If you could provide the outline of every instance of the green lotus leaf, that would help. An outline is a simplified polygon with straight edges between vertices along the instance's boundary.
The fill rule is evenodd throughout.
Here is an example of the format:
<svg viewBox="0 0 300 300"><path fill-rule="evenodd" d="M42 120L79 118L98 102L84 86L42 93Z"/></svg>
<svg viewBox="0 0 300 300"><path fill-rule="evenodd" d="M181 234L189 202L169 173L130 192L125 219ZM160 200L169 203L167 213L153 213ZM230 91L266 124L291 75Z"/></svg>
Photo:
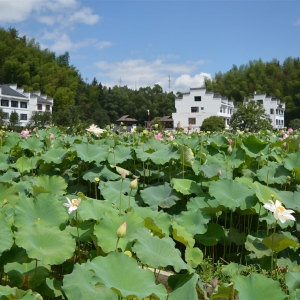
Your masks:
<svg viewBox="0 0 300 300"><path fill-rule="evenodd" d="M284 300L286 299L286 295L281 289L279 281L276 281L261 274L252 274L246 277L238 275L233 276L232 280L234 283L234 287L239 293L239 298L245 300L261 299Z"/></svg>
<svg viewBox="0 0 300 300"><path fill-rule="evenodd" d="M116 145L114 148L113 152L109 153L108 158L108 162L113 165L117 165L122 163L127 160L132 159L132 152L130 147L128 147L121 145Z"/></svg>
<svg viewBox="0 0 300 300"><path fill-rule="evenodd" d="M222 178L226 178L226 172L223 168L223 171L222 168L220 164L218 163L209 163L207 160L206 164L201 165L199 168L198 173L202 171L205 177L210 178L219 176L218 175L218 171L221 170L221 176L218 177Z"/></svg>
<svg viewBox="0 0 300 300"><path fill-rule="evenodd" d="M79 237L80 241L86 243L91 241L91 236L93 233L94 227L94 223L90 221L86 221L82 222L79 222L77 226L67 226L66 229L77 241L78 239L78 235L79 233Z"/></svg>
<svg viewBox="0 0 300 300"><path fill-rule="evenodd" d="M284 158L283 163L285 168L291 171L295 169L300 169L300 153L298 152L296 153L290 153Z"/></svg>
<svg viewBox="0 0 300 300"><path fill-rule="evenodd" d="M108 154L109 146L102 145L101 148L99 145L87 144L75 144L73 145L72 145L71 149L76 151L79 158L87 162L92 162L94 161L99 163L106 160L108 156Z"/></svg>
<svg viewBox="0 0 300 300"><path fill-rule="evenodd" d="M253 236L249 235L247 236L247 240L245 243L245 248L249 251L250 251L254 252L257 258L261 258L264 256L271 256L272 252L270 248L269 248L263 244L262 243L262 238L257 238Z"/></svg>
<svg viewBox="0 0 300 300"><path fill-rule="evenodd" d="M11 205L15 205L18 201L19 199L19 195L17 189L13 186L7 185L9 184L4 184L0 183L0 191L1 189L0 198L0 203L2 206L4 201L8 201Z"/></svg>
<svg viewBox="0 0 300 300"><path fill-rule="evenodd" d="M156 285L155 282L155 277L152 271L139 268L137 261L127 256L125 253L113 252L104 257L97 257L92 261L86 263L86 269L94 271L94 277L90 280L95 284L97 283L102 284L111 289L120 296L126 298L135 298L142 299L153 294L162 300L167 298L167 292L165 288L162 284Z"/></svg>
<svg viewBox="0 0 300 300"><path fill-rule="evenodd" d="M50 276L39 285L36 289L37 292L40 293L46 300L46 296L50 298L52 298L61 297L62 295L61 288L62 282L57 280L50 275Z"/></svg>
<svg viewBox="0 0 300 300"><path fill-rule="evenodd" d="M195 210L191 210L182 212L180 216L176 219L176 223L181 226L185 227L186 231L194 236L197 234L202 234L206 232L207 230L207 225L205 224L209 223L209 222L211 218L210 214L205 211L202 211L199 209Z"/></svg>
<svg viewBox="0 0 300 300"><path fill-rule="evenodd" d="M57 200L55 196L51 194L39 194L35 200L28 198L18 202L16 206L15 226L19 228L28 228L34 225L49 227L55 226L58 227L63 223L65 223L68 219L68 215L66 210L62 207L61 203Z"/></svg>
<svg viewBox="0 0 300 300"><path fill-rule="evenodd" d="M141 191L140 195L144 202L154 209L157 209L157 207L166 208L172 207L176 202L180 199L176 193L170 186L166 181L164 184L165 185L153 186L148 187Z"/></svg>
<svg viewBox="0 0 300 300"><path fill-rule="evenodd" d="M16 133L11 133L9 137L5 139L4 143L3 143L1 148L1 152L6 153L10 153L13 149L18 143L20 141L20 137L18 133L14 132Z"/></svg>
<svg viewBox="0 0 300 300"><path fill-rule="evenodd" d="M203 252L197 247L192 248L188 247L187 246L185 253L185 259L189 266L193 267L191 268L196 268L203 260Z"/></svg>
<svg viewBox="0 0 300 300"><path fill-rule="evenodd" d="M68 232L64 231L60 231L58 228L54 227L47 228L42 226L34 225L29 228L19 228L19 231L15 233L16 244L20 247L24 248L27 252L29 257L40 260L43 265L49 264L51 265L60 264L71 257L72 257L75 247L75 241Z"/></svg>
<svg viewBox="0 0 300 300"><path fill-rule="evenodd" d="M125 222L127 223L126 234L125 236L119 239L118 246L123 251L131 246L129 244L132 239L133 234L140 228L144 227L144 220L139 216L133 212L128 213L123 216L119 216L117 211L113 212L107 212L102 220L99 223L95 225L94 229L94 233L98 239L98 244L102 249L105 253L109 253L110 251L114 251L116 248L118 238L117 237L117 231L120 226Z"/></svg>
<svg viewBox="0 0 300 300"><path fill-rule="evenodd" d="M269 203L268 200L274 199L278 200L282 202L282 199L280 195L274 190L269 187L265 186L258 182L253 182L255 183L250 184L251 187L254 191L256 195L260 202L264 203Z"/></svg>
<svg viewBox="0 0 300 300"><path fill-rule="evenodd" d="M128 208L129 204L129 194L130 196L130 206L132 207L137 205L135 201L135 195L137 191L138 190L131 190L130 187L130 182L132 181L127 178L123 179L125 180L112 181L104 182L100 181L99 188L104 199L108 200L113 204L117 205L119 208L120 202L120 196L122 199L122 209L123 211Z"/></svg>
<svg viewBox="0 0 300 300"><path fill-rule="evenodd" d="M295 249L294 250L299 247L298 246L297 243L293 240L289 238L283 234L273 233L273 234L267 237L265 237L262 241L262 243L270 249L274 251L279 252L287 248L288 247L292 247Z"/></svg>
<svg viewBox="0 0 300 300"><path fill-rule="evenodd" d="M214 223L209 223L207 226L207 230L205 233L196 235L195 238L197 241L198 242L206 246L212 246L216 245L225 234L223 227L218 224Z"/></svg>
<svg viewBox="0 0 300 300"><path fill-rule="evenodd" d="M278 163L276 162L269 162L267 166L266 165L257 171L257 176L259 180L264 182L268 184L275 184L273 183L281 184L285 184L286 182L287 176L291 176L291 172L286 169L283 165L278 165Z"/></svg>
<svg viewBox="0 0 300 300"><path fill-rule="evenodd" d="M225 276L229 276L232 277L233 275L237 275L243 273L241 272L246 271L247 267L240 264L231 262L231 263L227 265L223 265L222 268L222 272Z"/></svg>
<svg viewBox="0 0 300 300"><path fill-rule="evenodd" d="M168 265L172 265L177 273L178 272L183 269L187 269L186 263L182 260L180 251L175 248L175 242L171 239L169 237L160 239L159 237L155 236L151 236L150 232L145 228L141 228L135 233L133 237L136 241L132 249L143 264L154 268L167 267Z"/></svg>
<svg viewBox="0 0 300 300"><path fill-rule="evenodd" d="M36 151L37 152L42 152L44 145L37 137L31 136L33 137L31 137L27 139L21 139L19 143L20 148L24 149L28 149L32 151L32 152Z"/></svg>
<svg viewBox="0 0 300 300"><path fill-rule="evenodd" d="M173 229L172 234L173 238L186 246L193 248L194 244L195 244L195 240L193 239L193 235L187 231L185 227L183 226L178 225L174 220L172 223L172 227Z"/></svg>
<svg viewBox="0 0 300 300"><path fill-rule="evenodd" d="M285 282L289 290L290 298L292 300L296 300L300 298L298 297L297 296L297 291L300 291L300 272L292 272L290 271L285 274Z"/></svg>
<svg viewBox="0 0 300 300"><path fill-rule="evenodd" d="M168 278L168 285L171 287L172 291L169 296L167 300L174 300L183 299L196 300L199 298L198 297L195 286L197 285L198 277L198 275L194 273L195 274L187 274L173 275Z"/></svg>
<svg viewBox="0 0 300 300"><path fill-rule="evenodd" d="M176 148L172 146L167 149L160 149L152 153L145 152L140 149L137 149L136 152L137 158L144 162L148 160L149 159L153 162L158 165L163 165L167 163L172 159L176 159L175 160L179 159L179 154Z"/></svg>
<svg viewBox="0 0 300 300"><path fill-rule="evenodd" d="M9 263L3 267L13 285L19 288L23 286L27 286L28 288L33 289L38 286L50 275L50 271L49 267L43 266L36 266L36 261L32 261L28 263L17 263L19 262Z"/></svg>
<svg viewBox="0 0 300 300"><path fill-rule="evenodd" d="M144 144L137 148L143 149L143 151L147 151L149 150L156 151L161 149L163 150L167 150L165 149L169 148L169 145L162 143L163 142L152 137L150 137Z"/></svg>
<svg viewBox="0 0 300 300"><path fill-rule="evenodd" d="M211 145L217 149L219 149L221 147L228 147L229 144L227 139L223 136L217 135L215 135L210 137L207 140L210 144Z"/></svg>
<svg viewBox="0 0 300 300"><path fill-rule="evenodd" d="M282 202L287 209L291 209L300 212L300 205L299 201L300 197L300 193L296 191L295 192L285 191L279 191L278 193L281 198L282 198Z"/></svg>
<svg viewBox="0 0 300 300"><path fill-rule="evenodd" d="M33 169L36 169L37 165L37 161L39 160L39 157L35 156L30 158L22 156L16 161L15 165L18 170L23 173L24 172L28 172Z"/></svg>
<svg viewBox="0 0 300 300"><path fill-rule="evenodd" d="M198 194L201 190L200 186L194 181L189 179L181 179L173 178L171 182L171 183L176 191L182 193L183 195Z"/></svg>
<svg viewBox="0 0 300 300"><path fill-rule="evenodd" d="M63 160L67 153L65 150L61 149L54 149L52 148L45 153L41 155L41 159L45 160L43 161L50 164L51 163L58 164L62 163Z"/></svg>
<svg viewBox="0 0 300 300"><path fill-rule="evenodd" d="M201 209L209 212L210 213L215 213L219 211L221 211L226 208L225 207L218 204L220 203L214 198L209 195L210 194L205 193L201 190L197 193L198 196L194 198L190 198L190 199L187 204L187 208L188 210L195 209Z"/></svg>
<svg viewBox="0 0 300 300"><path fill-rule="evenodd" d="M253 198L250 196L253 196L253 191L242 184L233 180L227 179L219 179L221 180L211 182L209 186L209 192L211 196L215 197L219 204L231 209L234 209L238 207L242 207L242 209L251 208L253 205Z"/></svg>
<svg viewBox="0 0 300 300"><path fill-rule="evenodd" d="M97 300L101 299L110 300L116 300L118 299L117 295L112 290L108 288L103 285L97 284L96 285L91 283L91 280L94 275L94 273L86 268L85 264L80 265L75 263L73 273L64 276L63 284L62 289L66 295L68 299L80 299Z"/></svg>
<svg viewBox="0 0 300 300"><path fill-rule="evenodd" d="M34 183L33 187L35 192L35 196L41 193L50 193L54 195L60 196L66 193L67 184L63 177L58 176L54 176L42 175L34 178ZM35 189L35 187L40 187L41 189L39 190Z"/></svg>
<svg viewBox="0 0 300 300"><path fill-rule="evenodd" d="M237 245L244 245L245 239L245 234L244 232L240 232L240 230L236 228L232 228L232 227L230 228L225 230L225 236L221 239L222 243L226 245L231 245L229 244L234 243Z"/></svg>
<svg viewBox="0 0 300 300"><path fill-rule="evenodd" d="M0 177L0 182L5 182L10 183L14 181L14 180L20 176L20 173L18 172L14 172L14 171L10 169L1 176Z"/></svg>
<svg viewBox="0 0 300 300"><path fill-rule="evenodd" d="M192 167L193 163L195 158L194 159L194 154L192 150L188 147L182 144L181 144L177 146L180 154L180 158L182 165L188 166Z"/></svg>
<svg viewBox="0 0 300 300"><path fill-rule="evenodd" d="M115 211L111 204L108 200L104 200L100 201L91 199L86 199L88 200L83 201L82 200L78 209L78 219L81 220L99 220L104 217L105 213Z"/></svg>
<svg viewBox="0 0 300 300"><path fill-rule="evenodd" d="M237 294L238 294L236 290L234 290L234 286L231 284L225 284L221 286L218 286L217 291L213 293L212 299L230 299L230 297L233 297L233 299L236 299ZM225 285L227 286L224 286Z"/></svg>
<svg viewBox="0 0 300 300"><path fill-rule="evenodd" d="M140 217L144 218L145 223L145 227L150 230L153 234L158 236L161 238L169 235L169 231L171 224L170 216L166 213L161 210L160 211L154 210L156 211L153 210L149 207L136 207L133 209L135 213L137 213Z"/></svg>
<svg viewBox="0 0 300 300"><path fill-rule="evenodd" d="M0 236L1 240L0 247L0 255L6 250L10 249L12 247L13 243L12 231L11 230L6 221L1 216L0 221L0 225L1 231Z"/></svg>
<svg viewBox="0 0 300 300"><path fill-rule="evenodd" d="M246 154L250 156L251 157L256 157L261 155L262 153L267 154L268 152L269 147L269 143L268 142L264 142L255 136L254 135L250 135L247 137L243 138L241 148L245 150Z"/></svg>
<svg viewBox="0 0 300 300"><path fill-rule="evenodd" d="M98 166L100 167L96 167L90 170L85 172L83 176L83 179L91 182L95 182L95 178L97 177L101 179L102 180L116 180L120 178L120 175L117 174L113 172L106 166Z"/></svg>
<svg viewBox="0 0 300 300"><path fill-rule="evenodd" d="M0 171L6 171L10 166L10 164L8 162L9 154L0 153L0 160L1 162L0 167ZM0 149L1 151L1 147Z"/></svg>
<svg viewBox="0 0 300 300"><path fill-rule="evenodd" d="M15 262L22 263L28 263L33 260L28 258L28 256L25 249L19 247L14 244L9 250L3 252L1 256L0 257L0 265L2 270L6 264Z"/></svg>
<svg viewBox="0 0 300 300"><path fill-rule="evenodd" d="M16 287L2 286L0 286L0 295L2 299L10 299L17 300L21 299L28 300L43 300L42 296L39 294L35 292L33 292L30 289L25 291Z"/></svg>

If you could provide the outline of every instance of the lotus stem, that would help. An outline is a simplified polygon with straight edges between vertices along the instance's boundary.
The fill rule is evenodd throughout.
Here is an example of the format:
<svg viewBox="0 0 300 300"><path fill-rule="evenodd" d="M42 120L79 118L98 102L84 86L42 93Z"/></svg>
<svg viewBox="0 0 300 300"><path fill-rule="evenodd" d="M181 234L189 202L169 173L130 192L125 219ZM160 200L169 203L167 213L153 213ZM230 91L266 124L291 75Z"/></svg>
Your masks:
<svg viewBox="0 0 300 300"><path fill-rule="evenodd" d="M80 238L78 224L78 212L76 209L76 226L77 230L78 246L78 259L79 263L81 263L81 259L80 246Z"/></svg>
<svg viewBox="0 0 300 300"><path fill-rule="evenodd" d="M36 282L37 270L38 260L36 259L35 271L34 280L34 286L33 291L35 291L36 286Z"/></svg>
<svg viewBox="0 0 300 300"><path fill-rule="evenodd" d="M123 179L122 177L121 182L120 195L120 199L119 212L119 216L121 216L122 204L122 191Z"/></svg>

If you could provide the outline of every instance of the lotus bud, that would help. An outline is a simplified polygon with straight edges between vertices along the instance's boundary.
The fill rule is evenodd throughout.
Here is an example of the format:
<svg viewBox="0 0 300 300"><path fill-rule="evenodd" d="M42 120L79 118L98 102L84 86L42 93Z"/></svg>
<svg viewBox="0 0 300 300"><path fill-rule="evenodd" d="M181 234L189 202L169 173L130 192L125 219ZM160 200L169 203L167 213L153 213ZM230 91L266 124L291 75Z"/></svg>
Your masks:
<svg viewBox="0 0 300 300"><path fill-rule="evenodd" d="M138 184L138 180L136 177L132 182L131 180L130 187L132 189L136 189Z"/></svg>
<svg viewBox="0 0 300 300"><path fill-rule="evenodd" d="M221 169L219 169L217 173L217 177L218 175L220 177L222 173Z"/></svg>
<svg viewBox="0 0 300 300"><path fill-rule="evenodd" d="M54 138L54 134L52 132L50 135L50 139L53 140Z"/></svg>
<svg viewBox="0 0 300 300"><path fill-rule="evenodd" d="M216 276L212 281L212 283L211 283L213 288L215 289L218 285L218 280Z"/></svg>
<svg viewBox="0 0 300 300"><path fill-rule="evenodd" d="M99 182L100 180L100 178L96 177L94 178L95 182Z"/></svg>
<svg viewBox="0 0 300 300"><path fill-rule="evenodd" d="M124 237L126 235L127 223L125 222L118 228L117 233L117 237L120 238Z"/></svg>
<svg viewBox="0 0 300 300"><path fill-rule="evenodd" d="M230 155L232 152L232 146L230 144L227 150L227 151Z"/></svg>
<svg viewBox="0 0 300 300"><path fill-rule="evenodd" d="M121 178L123 181L126 177L126 174L124 170L123 170L121 174Z"/></svg>

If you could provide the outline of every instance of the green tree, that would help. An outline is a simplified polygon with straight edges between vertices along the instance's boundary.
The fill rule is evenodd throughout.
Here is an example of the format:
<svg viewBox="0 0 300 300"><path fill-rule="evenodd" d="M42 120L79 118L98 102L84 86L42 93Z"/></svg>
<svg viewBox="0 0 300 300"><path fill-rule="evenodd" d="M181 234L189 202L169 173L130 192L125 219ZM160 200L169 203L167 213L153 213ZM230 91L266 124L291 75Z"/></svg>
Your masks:
<svg viewBox="0 0 300 300"><path fill-rule="evenodd" d="M51 124L52 122L52 115L51 113L47 111L43 112L42 112L37 111L33 112L28 124L29 127L36 127L41 128L46 127L46 126Z"/></svg>
<svg viewBox="0 0 300 300"><path fill-rule="evenodd" d="M296 118L296 119L291 120L289 124L289 127L295 130L300 129L300 119Z"/></svg>
<svg viewBox="0 0 300 300"><path fill-rule="evenodd" d="M263 129L267 129L272 130L271 120L269 116L266 112L261 103L254 101L250 101L246 103L239 104L237 109L232 116L230 122L230 126L233 128L238 128L244 131L247 127L251 131L258 131Z"/></svg>
<svg viewBox="0 0 300 300"><path fill-rule="evenodd" d="M16 111L12 111L14 112L11 112L9 119L9 125L12 127L18 126L19 124L19 116L17 112Z"/></svg>
<svg viewBox="0 0 300 300"><path fill-rule="evenodd" d="M0 126L3 126L5 121L4 122L5 118L5 113L4 113L2 108L0 108Z"/></svg>
<svg viewBox="0 0 300 300"><path fill-rule="evenodd" d="M212 116L203 120L203 122L201 126L201 130L204 131L213 131L211 132L217 131L221 131L225 129L225 123L222 117L216 116Z"/></svg>

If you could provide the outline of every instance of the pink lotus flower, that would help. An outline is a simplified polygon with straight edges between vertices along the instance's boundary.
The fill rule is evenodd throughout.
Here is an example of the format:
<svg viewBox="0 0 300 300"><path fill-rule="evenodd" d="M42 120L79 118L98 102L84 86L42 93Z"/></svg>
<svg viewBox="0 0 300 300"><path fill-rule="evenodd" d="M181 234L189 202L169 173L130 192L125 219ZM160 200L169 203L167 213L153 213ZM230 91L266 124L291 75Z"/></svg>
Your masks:
<svg viewBox="0 0 300 300"><path fill-rule="evenodd" d="M293 133L293 129L291 128L289 128L288 131L289 133Z"/></svg>
<svg viewBox="0 0 300 300"><path fill-rule="evenodd" d="M54 138L54 134L52 132L50 135L50 139L53 140Z"/></svg>
<svg viewBox="0 0 300 300"><path fill-rule="evenodd" d="M286 139L288 136L288 134L284 133L283 138L284 139Z"/></svg>
<svg viewBox="0 0 300 300"><path fill-rule="evenodd" d="M172 135L167 139L170 140L174 140L175 139L173 135Z"/></svg>
<svg viewBox="0 0 300 300"><path fill-rule="evenodd" d="M155 139L159 140L163 140L162 133L157 133L159 134L154 134Z"/></svg>
<svg viewBox="0 0 300 300"><path fill-rule="evenodd" d="M232 141L233 143L232 139L227 139L229 144L232 145Z"/></svg>
<svg viewBox="0 0 300 300"><path fill-rule="evenodd" d="M22 130L21 133L21 137L25 138L26 139L31 136L29 130L25 129L27 130Z"/></svg>

